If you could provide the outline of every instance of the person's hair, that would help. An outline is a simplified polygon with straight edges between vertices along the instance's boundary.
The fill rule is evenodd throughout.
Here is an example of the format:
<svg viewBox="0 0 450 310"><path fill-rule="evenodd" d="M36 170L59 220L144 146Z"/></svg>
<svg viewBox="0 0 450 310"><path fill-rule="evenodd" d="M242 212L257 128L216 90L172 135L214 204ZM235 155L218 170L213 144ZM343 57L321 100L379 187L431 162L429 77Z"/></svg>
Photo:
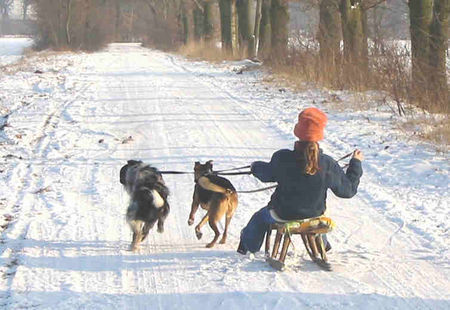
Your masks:
<svg viewBox="0 0 450 310"><path fill-rule="evenodd" d="M314 175L320 170L319 163L319 146L317 142L301 141L297 141L295 144L295 150L298 155L298 161L304 163L304 173L310 175Z"/></svg>

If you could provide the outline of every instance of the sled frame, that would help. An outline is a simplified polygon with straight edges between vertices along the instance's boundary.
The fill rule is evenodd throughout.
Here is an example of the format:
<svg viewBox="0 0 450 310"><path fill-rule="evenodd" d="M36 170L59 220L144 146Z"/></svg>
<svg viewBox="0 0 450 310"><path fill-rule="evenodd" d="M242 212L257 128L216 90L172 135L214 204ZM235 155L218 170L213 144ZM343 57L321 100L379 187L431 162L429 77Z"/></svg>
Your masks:
<svg viewBox="0 0 450 310"><path fill-rule="evenodd" d="M322 227L313 229L306 229L302 227L292 229L288 229L286 223L278 223L271 225L270 229L266 232L265 249L266 260L270 266L279 271L283 271L285 268L285 261L288 249L292 242L291 236L298 233L301 237L306 250L312 261L318 265L318 266L327 271L332 271L332 268L327 258L325 247L322 236L327 229ZM274 229L276 233L272 250L270 253L271 243L271 234Z"/></svg>

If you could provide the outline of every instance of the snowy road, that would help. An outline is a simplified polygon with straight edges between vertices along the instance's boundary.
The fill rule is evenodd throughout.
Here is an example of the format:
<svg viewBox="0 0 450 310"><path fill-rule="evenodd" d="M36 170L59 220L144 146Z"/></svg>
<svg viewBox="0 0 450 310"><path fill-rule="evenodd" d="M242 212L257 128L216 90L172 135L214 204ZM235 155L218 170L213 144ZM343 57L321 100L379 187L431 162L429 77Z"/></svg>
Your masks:
<svg viewBox="0 0 450 310"><path fill-rule="evenodd" d="M291 309L448 309L450 305L448 246L448 165L445 158L434 157L428 163L439 166L443 172L424 181L414 165L414 172L396 171L397 166L390 167L392 177L418 175L408 183L386 184L384 166L372 160L369 152L360 192L353 200L340 200L330 195L328 207L339 228L330 236L333 248L329 258L336 270L331 273L320 271L307 257L299 239L287 260L290 266L284 273L274 272L265 262L261 253L252 259L236 254L239 233L252 214L267 203L271 193L241 194L238 209L232 221L227 244L208 249L203 246L212 238L211 230L205 225L203 240L196 240L193 228L187 225L193 186L192 175L166 175L165 180L171 191L170 201L171 209L164 234L153 232L138 254L127 251L132 236L124 218L128 197L119 184L119 169L129 159L140 159L163 170L191 170L195 161L214 159L216 170L242 166L256 160L268 160L273 151L293 144L292 126L296 113L313 102L315 93L305 94L299 105L283 107L289 99L275 89L273 96L258 94L231 73L203 64L191 63L164 53L152 51L132 44L115 44L103 52L76 56L54 77L31 83L34 92L44 96L24 106L9 117L5 133L12 142L6 144L2 154L0 210L7 219L2 229L0 248L0 308L12 309ZM355 145L354 130L371 132L374 127L366 127L353 118L346 119L344 127L337 114L332 115L324 148L338 157ZM237 189L255 189L265 185L248 176L230 177ZM428 230L418 225L409 225L409 219L433 214L444 223L430 221L434 226ZM422 194L418 202L409 209L396 207ZM379 161L394 165L387 154L380 152ZM426 209L429 198L436 210ZM416 151L417 160L423 164L420 151ZM200 210L196 222L202 217Z"/></svg>
<svg viewBox="0 0 450 310"><path fill-rule="evenodd" d="M4 37L0 37L0 66L6 65L14 62L18 60L22 57L23 51L28 48L33 44L33 40L29 38Z"/></svg>

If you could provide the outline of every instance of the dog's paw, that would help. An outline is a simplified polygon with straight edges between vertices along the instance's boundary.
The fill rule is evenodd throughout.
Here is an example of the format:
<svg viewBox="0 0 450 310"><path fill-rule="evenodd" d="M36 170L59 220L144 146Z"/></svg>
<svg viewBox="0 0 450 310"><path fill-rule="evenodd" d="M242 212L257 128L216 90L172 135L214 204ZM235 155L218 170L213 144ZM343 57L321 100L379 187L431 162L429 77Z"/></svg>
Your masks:
<svg viewBox="0 0 450 310"><path fill-rule="evenodd" d="M199 231L196 231L196 236L199 241L201 239L203 234Z"/></svg>
<svg viewBox="0 0 450 310"><path fill-rule="evenodd" d="M219 244L225 244L226 242L226 238L222 238L219 242Z"/></svg>
<svg viewBox="0 0 450 310"><path fill-rule="evenodd" d="M188 224L189 226L193 225L194 221L194 219L193 218L189 218L188 220Z"/></svg>
<svg viewBox="0 0 450 310"><path fill-rule="evenodd" d="M210 242L212 243L208 243L206 246L206 248L210 248L214 247L215 243L216 242Z"/></svg>
<svg viewBox="0 0 450 310"><path fill-rule="evenodd" d="M133 244L129 246L129 251L133 252L137 252L139 249L139 245L133 245Z"/></svg>
<svg viewBox="0 0 450 310"><path fill-rule="evenodd" d="M164 231L164 227L159 227L158 225L157 232L159 233L163 233Z"/></svg>

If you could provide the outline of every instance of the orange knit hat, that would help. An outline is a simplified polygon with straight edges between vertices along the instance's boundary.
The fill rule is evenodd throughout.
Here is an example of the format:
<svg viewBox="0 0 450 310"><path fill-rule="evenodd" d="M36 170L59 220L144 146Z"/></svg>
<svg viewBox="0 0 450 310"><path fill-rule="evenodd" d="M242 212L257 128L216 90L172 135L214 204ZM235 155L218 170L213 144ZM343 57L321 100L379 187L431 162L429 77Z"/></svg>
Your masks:
<svg viewBox="0 0 450 310"><path fill-rule="evenodd" d="M323 131L327 123L327 118L326 114L317 108L312 107L304 110L299 114L298 118L298 122L295 126L294 131L294 135L303 141L317 142L323 139L324 135Z"/></svg>

